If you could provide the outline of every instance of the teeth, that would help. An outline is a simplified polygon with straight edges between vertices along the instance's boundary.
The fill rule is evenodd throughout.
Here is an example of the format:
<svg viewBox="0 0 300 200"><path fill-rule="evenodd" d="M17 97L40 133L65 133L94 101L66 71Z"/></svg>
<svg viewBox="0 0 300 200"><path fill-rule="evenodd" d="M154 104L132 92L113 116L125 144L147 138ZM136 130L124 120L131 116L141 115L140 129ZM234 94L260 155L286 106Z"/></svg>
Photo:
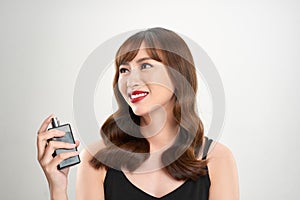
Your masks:
<svg viewBox="0 0 300 200"><path fill-rule="evenodd" d="M131 99L137 98L142 96L146 96L148 94L146 93L141 93L139 94L131 95Z"/></svg>

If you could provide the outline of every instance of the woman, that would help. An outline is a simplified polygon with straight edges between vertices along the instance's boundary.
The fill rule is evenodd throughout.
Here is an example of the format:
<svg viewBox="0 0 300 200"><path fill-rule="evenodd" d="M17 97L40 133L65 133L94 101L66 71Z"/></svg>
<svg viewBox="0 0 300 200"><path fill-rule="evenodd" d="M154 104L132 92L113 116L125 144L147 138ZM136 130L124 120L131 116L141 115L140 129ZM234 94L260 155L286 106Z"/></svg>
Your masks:
<svg viewBox="0 0 300 200"><path fill-rule="evenodd" d="M237 170L234 159L229 149L223 145L216 142L207 154L211 141L205 137L202 123L195 110L197 83L196 72L192 56L188 47L181 37L172 31L161 28L153 28L135 34L126 40L119 49L115 59L116 71L113 83L115 96L119 107L117 111L108 118L101 128L101 135L104 141L92 145L83 150L81 157L82 162L78 165L76 191L77 199L84 200L145 199L185 199L234 200L239 198ZM53 114L43 122L38 135L38 158L47 178L52 199L67 199L67 181L68 169L57 170L56 166L64 159L77 155L78 153L64 153L52 158L53 151L58 148L75 148L71 145L56 141L46 142L50 138L64 135L58 131L46 131ZM75 146L80 145L77 140Z"/></svg>

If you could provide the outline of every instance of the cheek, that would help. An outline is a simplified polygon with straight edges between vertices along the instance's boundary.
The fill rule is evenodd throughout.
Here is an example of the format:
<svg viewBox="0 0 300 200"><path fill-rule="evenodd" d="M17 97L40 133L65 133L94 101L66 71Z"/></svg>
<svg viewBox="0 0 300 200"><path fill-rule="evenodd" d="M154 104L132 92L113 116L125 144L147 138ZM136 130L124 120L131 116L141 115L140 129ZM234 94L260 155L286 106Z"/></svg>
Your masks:
<svg viewBox="0 0 300 200"><path fill-rule="evenodd" d="M174 90L174 86L172 82L168 77L162 76L160 78L159 74L153 81L153 79L147 83L150 83L148 84L154 85L156 91L158 91L160 93L172 93L173 95Z"/></svg>
<svg viewBox="0 0 300 200"><path fill-rule="evenodd" d="M151 85L150 88L152 92L153 95L152 98L154 101L168 101L173 97L174 93L174 92L173 88L168 87L164 85L158 84L154 84L156 85Z"/></svg>
<svg viewBox="0 0 300 200"><path fill-rule="evenodd" d="M172 92L174 92L174 86L168 74L168 73L165 68L161 67L159 68L158 68L154 71L150 73L148 73L143 77L145 81L147 84L151 84L159 86L169 90Z"/></svg>
<svg viewBox="0 0 300 200"><path fill-rule="evenodd" d="M126 88L126 83L125 85L126 81L122 78L119 78L118 83L118 87L123 97L125 97L127 93Z"/></svg>

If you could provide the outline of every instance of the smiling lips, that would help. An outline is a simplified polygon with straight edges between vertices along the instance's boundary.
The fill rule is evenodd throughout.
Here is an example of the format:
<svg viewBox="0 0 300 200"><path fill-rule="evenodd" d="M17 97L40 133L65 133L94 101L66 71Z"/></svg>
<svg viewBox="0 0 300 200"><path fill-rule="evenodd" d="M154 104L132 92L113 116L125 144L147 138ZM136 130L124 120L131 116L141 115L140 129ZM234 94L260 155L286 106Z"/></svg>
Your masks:
<svg viewBox="0 0 300 200"><path fill-rule="evenodd" d="M147 96L149 92L143 91L133 91L130 96L130 99L131 103L135 103L142 100L143 99Z"/></svg>

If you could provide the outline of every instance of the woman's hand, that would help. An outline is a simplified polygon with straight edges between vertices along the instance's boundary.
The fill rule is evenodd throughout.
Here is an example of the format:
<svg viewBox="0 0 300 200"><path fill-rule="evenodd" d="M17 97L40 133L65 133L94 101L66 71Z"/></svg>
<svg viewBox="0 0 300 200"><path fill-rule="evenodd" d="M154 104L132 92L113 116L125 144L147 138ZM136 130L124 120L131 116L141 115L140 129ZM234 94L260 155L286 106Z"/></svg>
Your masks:
<svg viewBox="0 0 300 200"><path fill-rule="evenodd" d="M47 129L51 121L51 119L55 116L51 115L45 119L40 128L38 132L37 140L38 160L46 176L49 186L51 197L51 199L67 199L67 188L68 176L69 168L65 168L61 170L57 170L57 165L66 159L75 156L79 154L79 151L73 152L67 152L59 154L53 158L52 155L56 149L62 148L67 149L71 149L79 145L79 140L74 144L67 143L59 141L47 141L54 137L61 137L66 133L55 129L47 131Z"/></svg>

